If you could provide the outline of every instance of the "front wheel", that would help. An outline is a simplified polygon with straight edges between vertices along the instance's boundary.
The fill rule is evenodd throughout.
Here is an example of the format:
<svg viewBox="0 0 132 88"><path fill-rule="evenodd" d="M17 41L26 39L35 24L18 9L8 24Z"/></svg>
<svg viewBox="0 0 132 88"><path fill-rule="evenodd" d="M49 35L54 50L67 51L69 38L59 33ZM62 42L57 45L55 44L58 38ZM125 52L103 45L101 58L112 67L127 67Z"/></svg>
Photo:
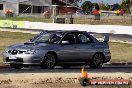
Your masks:
<svg viewBox="0 0 132 88"><path fill-rule="evenodd" d="M91 68L101 68L103 64L103 60L104 58L102 54L100 53L96 53L93 57L91 62L90 65Z"/></svg>
<svg viewBox="0 0 132 88"><path fill-rule="evenodd" d="M54 68L54 67L56 63L56 58L54 54L46 54L43 60L43 64L42 62L41 68L46 68L50 69Z"/></svg>

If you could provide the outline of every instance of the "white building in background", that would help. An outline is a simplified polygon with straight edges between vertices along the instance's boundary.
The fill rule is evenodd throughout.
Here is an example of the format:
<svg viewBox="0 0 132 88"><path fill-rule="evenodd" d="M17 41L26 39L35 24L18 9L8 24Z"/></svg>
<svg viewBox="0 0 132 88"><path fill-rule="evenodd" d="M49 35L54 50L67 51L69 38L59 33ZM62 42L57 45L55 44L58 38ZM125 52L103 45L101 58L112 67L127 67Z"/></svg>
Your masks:
<svg viewBox="0 0 132 88"><path fill-rule="evenodd" d="M35 13L40 13L44 11L46 10L44 9L49 9L52 3L52 0L0 0L0 9L2 14L2 10L10 9L13 10L14 14L18 15L20 13L32 13L30 12Z"/></svg>
<svg viewBox="0 0 132 88"><path fill-rule="evenodd" d="M22 13L42 13L46 11L51 11L52 13L52 5L57 5L56 10L56 12L60 14L64 14L69 12L74 13L77 11L75 10L80 10L80 8L74 4L75 0L0 0L0 8L1 12L0 16L3 12L1 11L9 9L13 10L13 13L16 15L18 15ZM68 8L65 6L69 6Z"/></svg>

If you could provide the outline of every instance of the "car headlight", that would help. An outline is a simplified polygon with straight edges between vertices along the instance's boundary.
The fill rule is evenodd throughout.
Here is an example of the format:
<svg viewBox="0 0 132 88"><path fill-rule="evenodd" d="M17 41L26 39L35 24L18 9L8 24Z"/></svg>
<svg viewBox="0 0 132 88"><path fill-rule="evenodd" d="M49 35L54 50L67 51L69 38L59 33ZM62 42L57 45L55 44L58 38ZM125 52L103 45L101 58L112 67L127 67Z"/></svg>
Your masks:
<svg viewBox="0 0 132 88"><path fill-rule="evenodd" d="M38 51L34 50L28 50L24 53L29 54L34 54Z"/></svg>
<svg viewBox="0 0 132 88"><path fill-rule="evenodd" d="M8 53L9 49L6 48L3 52L4 53Z"/></svg>

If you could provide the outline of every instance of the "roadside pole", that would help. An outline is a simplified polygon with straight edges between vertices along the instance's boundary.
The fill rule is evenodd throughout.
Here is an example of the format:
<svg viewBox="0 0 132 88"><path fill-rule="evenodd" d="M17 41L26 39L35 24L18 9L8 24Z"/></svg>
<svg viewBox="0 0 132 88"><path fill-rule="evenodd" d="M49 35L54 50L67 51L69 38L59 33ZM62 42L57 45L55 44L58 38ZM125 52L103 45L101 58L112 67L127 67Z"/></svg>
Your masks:
<svg viewBox="0 0 132 88"><path fill-rule="evenodd" d="M56 7L59 5L52 5L53 10L52 8L53 12L52 16L53 14L52 18L54 24L55 23L56 13Z"/></svg>
<svg viewBox="0 0 132 88"><path fill-rule="evenodd" d="M55 23L55 7L53 5L53 23Z"/></svg>
<svg viewBox="0 0 132 88"><path fill-rule="evenodd" d="M131 22L132 20L132 0L130 0L130 6L131 18Z"/></svg>

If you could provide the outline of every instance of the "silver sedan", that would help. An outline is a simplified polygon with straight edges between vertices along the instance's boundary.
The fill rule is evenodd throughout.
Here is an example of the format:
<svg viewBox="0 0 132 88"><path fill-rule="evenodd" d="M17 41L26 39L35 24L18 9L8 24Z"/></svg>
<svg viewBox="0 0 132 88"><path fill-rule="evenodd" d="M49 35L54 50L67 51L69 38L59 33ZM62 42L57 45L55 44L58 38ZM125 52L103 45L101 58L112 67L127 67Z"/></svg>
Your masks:
<svg viewBox="0 0 132 88"><path fill-rule="evenodd" d="M24 67L22 66L29 65L38 65L42 67L43 68L52 68L55 66L61 66L66 68L66 67L82 65L88 65L93 68L95 68L102 67L103 63L109 62L111 58L111 54L109 48L108 42L108 38L106 37L103 42L99 42L98 40L88 33L84 31L65 31L59 30L61 31L44 31L39 34L29 41L25 43L12 45L6 48L3 53L3 59L5 64L10 64L13 68L20 69Z"/></svg>

